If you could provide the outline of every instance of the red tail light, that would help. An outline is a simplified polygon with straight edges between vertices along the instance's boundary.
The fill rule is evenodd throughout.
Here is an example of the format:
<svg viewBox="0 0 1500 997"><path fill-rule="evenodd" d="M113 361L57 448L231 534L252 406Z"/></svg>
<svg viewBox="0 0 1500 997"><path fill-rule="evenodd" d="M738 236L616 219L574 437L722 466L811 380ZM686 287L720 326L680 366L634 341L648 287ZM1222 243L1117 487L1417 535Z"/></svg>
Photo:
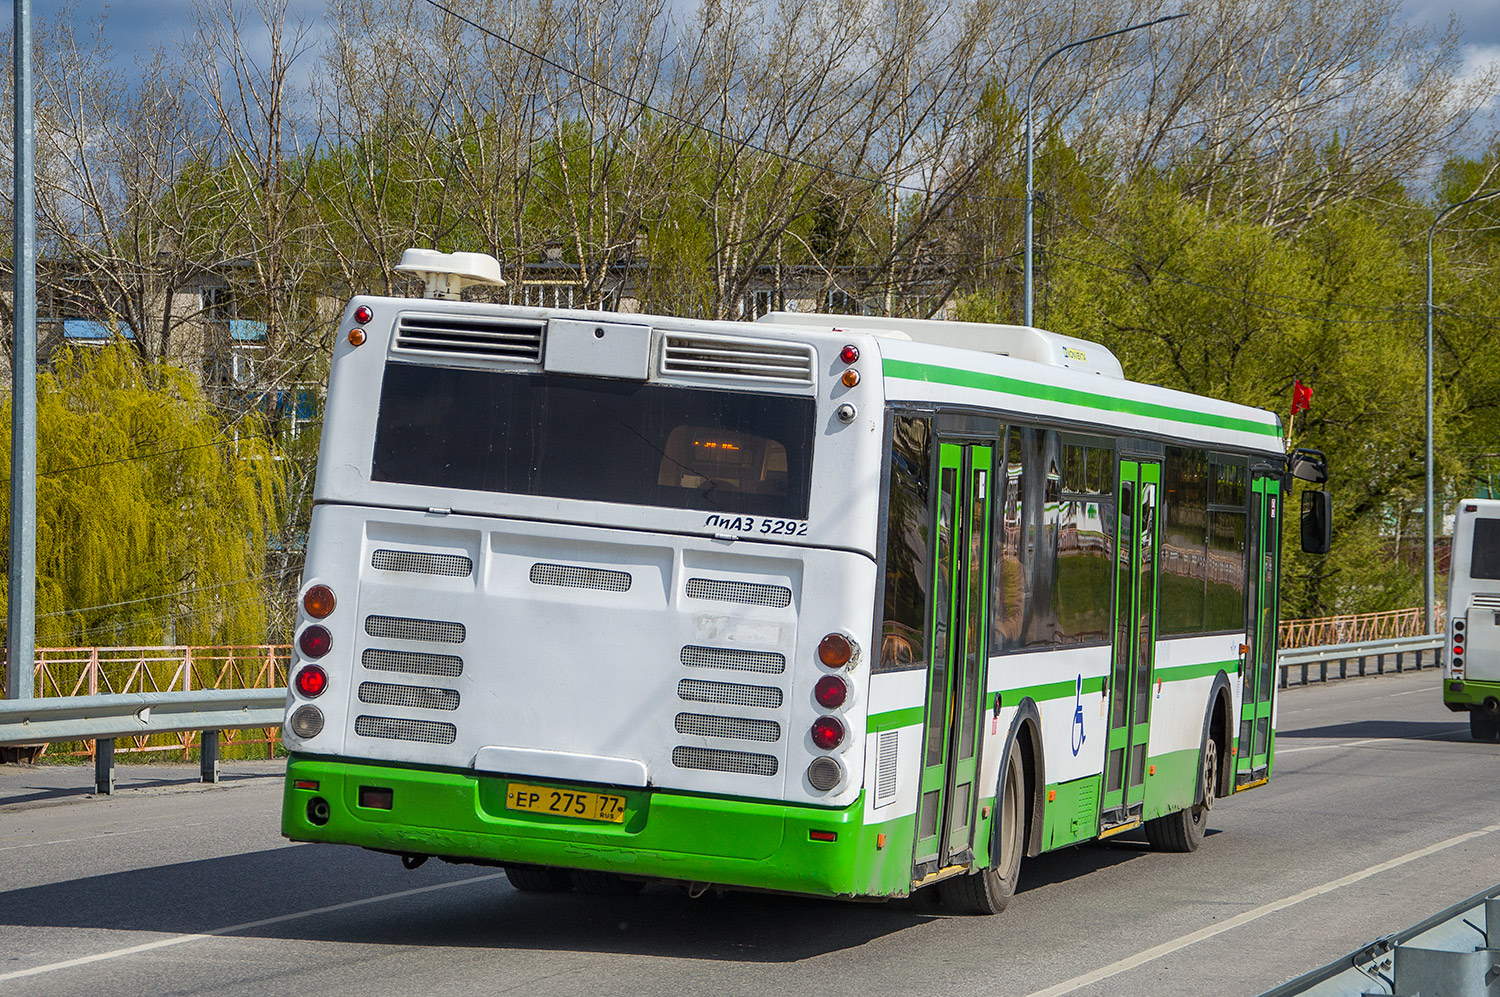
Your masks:
<svg viewBox="0 0 1500 997"><path fill-rule="evenodd" d="M848 693L848 687L842 678L832 675L825 675L815 684L814 695L819 705L828 709L835 709L842 706L846 701Z"/></svg>
<svg viewBox="0 0 1500 997"><path fill-rule="evenodd" d="M856 346L850 344L845 346L840 350L839 359L846 365L855 363L860 358L860 352Z"/></svg>
<svg viewBox="0 0 1500 997"><path fill-rule="evenodd" d="M331 648L331 634L326 628L320 625L312 625L303 630L298 639L298 645L303 655L309 658L320 658L327 654Z"/></svg>
<svg viewBox="0 0 1500 997"><path fill-rule="evenodd" d="M327 673L319 665L306 665L297 673L294 682L297 691L306 698L315 698L319 696L326 690L328 683Z"/></svg>
<svg viewBox="0 0 1500 997"><path fill-rule="evenodd" d="M354 312L354 317L355 321L361 324L368 324L374 315L368 306L361 305L356 308Z"/></svg>
<svg viewBox="0 0 1500 997"><path fill-rule="evenodd" d="M823 716L816 719L811 727L811 735L814 743L819 749L828 750L836 748L843 742L845 735L845 730L842 723L838 718L831 716Z"/></svg>

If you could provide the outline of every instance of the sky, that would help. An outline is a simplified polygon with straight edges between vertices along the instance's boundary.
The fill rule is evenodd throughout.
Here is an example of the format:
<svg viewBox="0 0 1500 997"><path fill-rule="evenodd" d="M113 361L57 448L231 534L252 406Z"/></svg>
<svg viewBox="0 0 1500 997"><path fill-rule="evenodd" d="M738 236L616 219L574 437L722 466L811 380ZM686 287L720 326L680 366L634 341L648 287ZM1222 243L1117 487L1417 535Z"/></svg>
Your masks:
<svg viewBox="0 0 1500 997"><path fill-rule="evenodd" d="M33 17L38 21L55 18L62 12L70 10L81 42L93 24L104 18L106 42L111 46L116 64L127 69L146 56L153 47L170 47L188 33L194 0L70 0L32 0ZM1443 26L1456 14L1462 26L1467 65L1474 68L1500 61L1500 0L1400 0L1409 23ZM308 21L315 34L325 6L323 0L289 0L291 11ZM1500 96L1489 103L1489 120L1500 123ZM2 4L0 28L8 30L11 19L11 4ZM1477 156L1483 150L1457 150Z"/></svg>

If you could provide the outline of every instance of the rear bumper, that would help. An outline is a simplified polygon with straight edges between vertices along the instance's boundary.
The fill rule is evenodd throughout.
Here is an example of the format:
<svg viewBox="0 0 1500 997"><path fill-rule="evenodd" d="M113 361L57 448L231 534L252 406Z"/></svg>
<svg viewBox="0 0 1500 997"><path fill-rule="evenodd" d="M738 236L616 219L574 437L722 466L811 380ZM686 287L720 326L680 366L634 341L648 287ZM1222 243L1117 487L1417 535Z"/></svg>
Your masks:
<svg viewBox="0 0 1500 997"><path fill-rule="evenodd" d="M509 782L548 786L552 781L447 770L429 770L294 755L289 759L283 800L282 833L291 840L350 844L395 853L614 872L632 876L830 896L903 895L910 888L910 836L863 825L863 800L845 809L822 809L629 788L568 786L626 797L624 822L613 824L509 810L504 803ZM359 806L361 786L391 790L389 810ZM327 802L327 821L318 825L310 817L316 799ZM835 841L812 840L813 831L837 836Z"/></svg>
<svg viewBox="0 0 1500 997"><path fill-rule="evenodd" d="M1500 699L1500 681L1445 679L1443 683L1443 700L1451 709L1460 710L1470 706L1481 705L1491 698Z"/></svg>

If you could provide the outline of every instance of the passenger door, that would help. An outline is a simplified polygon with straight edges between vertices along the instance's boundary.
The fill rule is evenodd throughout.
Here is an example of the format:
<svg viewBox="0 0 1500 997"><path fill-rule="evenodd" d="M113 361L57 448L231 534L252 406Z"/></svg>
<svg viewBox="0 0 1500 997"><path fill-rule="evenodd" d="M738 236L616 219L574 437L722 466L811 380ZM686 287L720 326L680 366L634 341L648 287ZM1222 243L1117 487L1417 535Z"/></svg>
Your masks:
<svg viewBox="0 0 1500 997"><path fill-rule="evenodd" d="M914 859L918 880L940 869L972 863L975 813L980 792L977 787L979 731L982 719L987 659L988 604L991 536L989 508L993 447L987 444L941 443L939 449L938 495L932 649L929 668L923 768Z"/></svg>
<svg viewBox="0 0 1500 997"><path fill-rule="evenodd" d="M1271 720L1276 680L1277 600L1281 507L1281 484L1279 476L1255 471L1252 481L1250 501L1250 550L1255 559L1250 594L1250 620L1247 632L1249 649L1242 674L1243 689L1240 732L1235 765L1236 790L1259 784L1268 779L1272 746Z"/></svg>

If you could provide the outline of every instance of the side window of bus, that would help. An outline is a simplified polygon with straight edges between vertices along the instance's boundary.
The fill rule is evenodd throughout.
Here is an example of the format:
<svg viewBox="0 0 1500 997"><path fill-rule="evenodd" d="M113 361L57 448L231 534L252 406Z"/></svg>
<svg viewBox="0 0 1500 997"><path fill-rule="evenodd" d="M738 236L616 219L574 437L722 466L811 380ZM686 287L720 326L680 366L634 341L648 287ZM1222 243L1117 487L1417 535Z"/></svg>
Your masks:
<svg viewBox="0 0 1500 997"><path fill-rule="evenodd" d="M1212 455L1210 466L1209 527L1207 562L1207 588L1205 629L1209 632L1241 631L1245 629L1246 588L1248 468L1245 458Z"/></svg>
<svg viewBox="0 0 1500 997"><path fill-rule="evenodd" d="M926 632L932 571L929 559L932 535L929 519L932 429L929 418L896 417L894 426L887 511L884 593L880 651L875 671L926 668Z"/></svg>
<svg viewBox="0 0 1500 997"><path fill-rule="evenodd" d="M1013 427L1007 434L997 478L1006 482L995 512L992 588L991 649L999 652L1110 640L1116 469L1116 454L1113 440L1060 434L1056 431Z"/></svg>
<svg viewBox="0 0 1500 997"><path fill-rule="evenodd" d="M1159 628L1162 635L1198 633L1204 630L1207 568L1209 487L1207 451L1167 446L1163 470L1163 528L1160 539Z"/></svg>

